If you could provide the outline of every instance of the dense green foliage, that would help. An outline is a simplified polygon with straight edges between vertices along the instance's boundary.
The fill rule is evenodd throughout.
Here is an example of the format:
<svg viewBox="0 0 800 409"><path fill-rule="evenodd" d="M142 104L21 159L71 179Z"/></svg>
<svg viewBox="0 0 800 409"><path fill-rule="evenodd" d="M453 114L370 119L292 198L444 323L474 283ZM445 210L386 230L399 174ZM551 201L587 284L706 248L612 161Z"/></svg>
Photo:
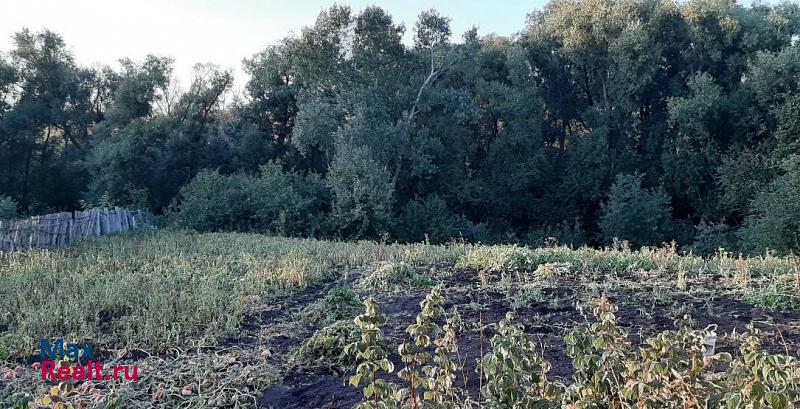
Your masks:
<svg viewBox="0 0 800 409"><path fill-rule="evenodd" d="M448 19L431 10L420 14L408 45L402 40L406 29L378 6L356 11L338 5L322 12L315 23L246 60L247 83L243 95L232 95L232 75L212 65L197 65L194 78L183 90L174 84L170 59L151 56L140 62L124 60L117 69L79 67L58 34L20 31L10 52L0 55L0 193L17 201L23 214L68 209L107 199L116 205L144 206L158 213L175 210L179 224L201 230L248 230L331 237L443 242L455 237L486 241L538 241L551 236L574 243L608 244L617 236L640 245L674 239L699 251L712 251L717 244L751 250L799 251L796 167L800 146L800 50L796 44L800 30L800 7L796 4L742 6L731 0L694 0L680 3L668 0L569 0L552 2L530 14L526 25L514 37L479 36L474 28L457 39L451 32ZM638 175L634 182L618 175Z"/></svg>
<svg viewBox="0 0 800 409"><path fill-rule="evenodd" d="M269 163L261 167L257 176L243 174L221 175L218 171L202 170L188 183L179 189L183 199L174 217L178 225L205 231L258 229L289 235L312 234L319 230L322 222L320 205L322 198L318 197L324 188L317 180L289 172L284 172L277 163Z"/></svg>
<svg viewBox="0 0 800 409"><path fill-rule="evenodd" d="M600 229L606 237L623 237L629 240L633 245L657 245L670 239L674 230L670 216L671 212L668 195L661 189L642 189L641 184L641 178L636 176L622 174L617 176L615 183L610 187L609 200L601 205Z"/></svg>
<svg viewBox="0 0 800 409"><path fill-rule="evenodd" d="M746 224L743 230L743 235L748 243L763 244L781 251L795 250L800 248L800 209L800 158L795 156L785 162L784 174L777 177L755 196L752 206L752 211L746 220Z"/></svg>
<svg viewBox="0 0 800 409"><path fill-rule="evenodd" d="M12 219L16 216L17 212L17 206L16 202L12 199L6 196L0 196L0 220L8 220Z"/></svg>

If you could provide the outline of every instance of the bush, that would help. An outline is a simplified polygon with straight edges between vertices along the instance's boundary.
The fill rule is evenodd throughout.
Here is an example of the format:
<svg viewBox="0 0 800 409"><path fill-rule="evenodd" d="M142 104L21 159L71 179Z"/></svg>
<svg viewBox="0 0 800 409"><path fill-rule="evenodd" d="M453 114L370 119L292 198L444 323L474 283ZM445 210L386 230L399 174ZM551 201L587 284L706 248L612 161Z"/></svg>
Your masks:
<svg viewBox="0 0 800 409"><path fill-rule="evenodd" d="M324 188L318 179L283 171L278 163L270 163L261 167L259 176L251 176L242 174L222 175L214 170L204 170L181 189L182 200L174 220L178 226L203 231L248 231L271 232L289 235L307 235L318 233L322 227L321 219Z"/></svg>
<svg viewBox="0 0 800 409"><path fill-rule="evenodd" d="M303 175L292 172L284 172L278 163L272 162L266 165L261 166L259 176L254 182L252 188L252 195L255 206L255 220L259 230L264 231L269 231L292 235L300 234L308 236L325 231L323 211L329 201L327 189L323 181L315 175Z"/></svg>
<svg viewBox="0 0 800 409"><path fill-rule="evenodd" d="M601 217L599 225L605 237L609 239L617 238L629 241L633 246L658 245L665 241L669 240L674 229L674 224L671 218L671 208L669 195L662 188L654 189L646 189L641 186L641 175L619 174L611 188L608 201L601 205Z"/></svg>
<svg viewBox="0 0 800 409"><path fill-rule="evenodd" d="M335 286L329 290L324 298L306 307L300 314L300 318L306 322L313 325L321 324L329 324L335 321L346 319L351 319L356 316L360 309L361 303L355 293L350 288L339 286Z"/></svg>
<svg viewBox="0 0 800 409"><path fill-rule="evenodd" d="M782 166L784 173L773 181L763 190L757 194L751 205L750 212L740 233L746 249L752 252L759 252L767 248L783 253L800 251L800 156L794 156L785 161Z"/></svg>
<svg viewBox="0 0 800 409"><path fill-rule="evenodd" d="M248 178L243 175L224 176L213 170L202 170L189 183L181 188L182 199L179 212L176 216L176 223L180 226L202 231L245 230L252 226L251 211L248 207L246 185Z"/></svg>
<svg viewBox="0 0 800 409"><path fill-rule="evenodd" d="M344 353L345 346L354 342L358 339L359 332L352 320L340 320L315 332L312 336L301 344L292 354L292 360L294 364L305 367L323 367L342 372L354 364L354 359L349 355Z"/></svg>
<svg viewBox="0 0 800 409"><path fill-rule="evenodd" d="M327 181L333 194L331 221L342 236L347 238L374 237L385 232L390 223L393 192L389 172L376 161L368 148L341 142L337 147L336 155L330 166Z"/></svg>
<svg viewBox="0 0 800 409"><path fill-rule="evenodd" d="M690 248L693 253L698 255L705 256L711 255L717 253L720 248L730 251L734 251L739 249L739 243L734 230L724 223L710 223L702 222L695 227L695 237Z"/></svg>
<svg viewBox="0 0 800 409"><path fill-rule="evenodd" d="M433 196L420 201L412 201L407 204L395 223L394 236L399 242L418 242L425 241L432 244L438 244L446 242L462 234L467 221L451 212L446 202L437 196Z"/></svg>
<svg viewBox="0 0 800 409"><path fill-rule="evenodd" d="M528 245L539 247L544 245L561 244L576 247L582 246L585 242L584 236L580 224L580 220L576 218L572 224L567 221L554 225L541 227L534 229L527 233L523 239L523 242Z"/></svg>
<svg viewBox="0 0 800 409"><path fill-rule="evenodd" d="M9 220L14 219L17 215L17 203L12 198L5 196L0 196L0 220Z"/></svg>
<svg viewBox="0 0 800 409"><path fill-rule="evenodd" d="M423 287L433 285L434 281L430 276L417 273L413 267L407 263L403 262L383 262L373 271L364 277L357 283L357 287L364 289L391 290L400 286Z"/></svg>

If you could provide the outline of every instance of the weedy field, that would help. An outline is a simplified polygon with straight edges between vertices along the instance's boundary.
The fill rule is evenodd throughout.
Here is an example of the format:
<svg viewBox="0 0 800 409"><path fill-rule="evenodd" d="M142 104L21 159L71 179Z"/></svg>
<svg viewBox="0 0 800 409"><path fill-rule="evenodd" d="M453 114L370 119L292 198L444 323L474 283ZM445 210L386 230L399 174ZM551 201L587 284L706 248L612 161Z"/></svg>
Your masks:
<svg viewBox="0 0 800 409"><path fill-rule="evenodd" d="M200 234L164 231L148 231L88 241L57 251L36 251L0 256L0 407L119 408L179 407L184 408L262 408L437 407L791 407L800 405L800 273L794 257L740 257L721 251L709 259L679 253L672 247L632 251L623 245L603 250L554 246L536 249L508 246L351 243L282 238L245 234ZM138 365L140 379L66 384L40 380L38 341L59 338L95 344L95 359L107 365Z"/></svg>

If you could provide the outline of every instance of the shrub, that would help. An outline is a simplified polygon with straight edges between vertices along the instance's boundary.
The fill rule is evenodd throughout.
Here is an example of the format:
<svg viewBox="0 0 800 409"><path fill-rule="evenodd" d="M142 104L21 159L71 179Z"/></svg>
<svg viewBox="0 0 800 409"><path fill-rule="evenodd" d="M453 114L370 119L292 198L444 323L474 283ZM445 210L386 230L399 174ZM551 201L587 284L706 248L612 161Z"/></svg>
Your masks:
<svg viewBox="0 0 800 409"><path fill-rule="evenodd" d="M94 208L112 208L118 205L111 197L108 192L98 193L94 192L90 192L91 196L92 195L96 197L88 197L79 201L79 206L84 210L90 210ZM146 193L146 189L144 192Z"/></svg>
<svg viewBox="0 0 800 409"><path fill-rule="evenodd" d="M386 322L386 317L381 314L378 303L372 298L364 299L365 313L356 317L354 321L361 333L361 338L345 347L343 351L354 359L357 364L354 375L350 377L349 384L355 387L363 387L365 399L377 402L392 401L398 389L391 383L377 377L381 370L389 373L394 370L394 366L390 359L385 345L384 334L381 328ZM354 407L361 408L377 408L369 403L362 403Z"/></svg>
<svg viewBox="0 0 800 409"><path fill-rule="evenodd" d="M346 319L352 319L358 312L361 304L354 292L346 287L336 286L328 291L324 298L306 307L301 313L301 318L308 323L314 325L322 323L327 324L336 321Z"/></svg>
<svg viewBox="0 0 800 409"><path fill-rule="evenodd" d="M383 334L380 328L387 320L380 313L377 303L372 298L365 301L366 311L355 320L362 333L362 340L347 346L346 351L359 362L355 374L350 379L350 385L362 388L367 401L354 406L358 408L449 408L469 395L455 384L457 374L462 368L458 348L457 337L463 326L460 315L455 311L451 314L444 313L442 289L438 287L432 290L420 304L421 310L414 323L405 328L409 339L399 345L398 350L404 366L397 375L408 386L404 388L377 378L379 371L392 372L393 366L387 358L388 354L383 342ZM444 326L439 324L444 319Z"/></svg>
<svg viewBox="0 0 800 409"><path fill-rule="evenodd" d="M744 341L740 348L741 357L730 364L730 372L727 378L730 387L726 392L724 398L729 408L740 408L761 407L784 408L795 407L800 401L800 361L793 357L782 355L774 355L762 350L758 330L751 326L748 333L744 334Z"/></svg>
<svg viewBox="0 0 800 409"><path fill-rule="evenodd" d="M690 248L694 254L705 256L711 255L716 253L722 248L733 252L739 248L739 243L734 230L724 223L710 223L702 222L695 227L695 237Z"/></svg>
<svg viewBox="0 0 800 409"><path fill-rule="evenodd" d="M357 287L368 289L373 289L390 290L403 285L415 287L431 286L434 282L431 277L417 273L414 268L410 264L403 262L383 262L370 273L357 282Z"/></svg>
<svg viewBox="0 0 800 409"><path fill-rule="evenodd" d="M320 198L324 193L324 188L318 179L282 171L279 164L273 162L261 167L258 177L241 174L223 175L213 170L200 171L197 176L181 188L181 202L174 220L178 226L194 229L200 231L253 231L278 233L288 235L306 235L320 232L321 226L321 206L324 201Z"/></svg>
<svg viewBox="0 0 800 409"><path fill-rule="evenodd" d="M294 172L286 172L281 169L281 165L274 161L260 167L260 172L250 188L254 204L254 219L259 230L275 232L287 235L312 235L325 232L323 212L329 201L327 188L322 180L314 174L305 176Z"/></svg>
<svg viewBox="0 0 800 409"><path fill-rule="evenodd" d="M409 339L397 348L405 367L398 372L398 377L408 385L407 397L413 407L418 407L419 401L423 399L433 405L441 405L462 400L463 392L455 386L456 373L461 369L461 362L456 359L458 351L457 336L463 326L460 315L456 312L447 317L443 307L444 300L441 287L435 287L420 304L420 311L414 323L407 326L405 332L409 335ZM444 326L440 327L439 322L446 319ZM398 400L403 401L405 395Z"/></svg>
<svg viewBox="0 0 800 409"><path fill-rule="evenodd" d="M359 333L358 328L351 320L339 320L317 331L300 345L292 354L291 361L296 365L304 367L325 367L341 373L353 365L355 361L352 356L344 353L345 346L357 341Z"/></svg>
<svg viewBox="0 0 800 409"><path fill-rule="evenodd" d="M17 203L12 198L5 196L0 196L0 220L9 220L14 219L17 215Z"/></svg>
<svg viewBox="0 0 800 409"><path fill-rule="evenodd" d="M480 363L483 380L480 394L485 398L487 406L493 408L536 408L556 407L555 402L561 392L561 386L548 382L547 374L551 367L538 350L536 339L524 332L522 325L512 323L516 316L510 311L497 327L497 333L491 338L491 351L485 354Z"/></svg>
<svg viewBox="0 0 800 409"><path fill-rule="evenodd" d="M252 210L248 208L248 201L246 185L248 178L243 175L235 175L227 176L211 170L202 170L189 183L182 187L180 192L182 199L179 211L176 216L176 223L180 226L202 231L239 230L245 230L251 227L252 219Z"/></svg>
<svg viewBox="0 0 800 409"><path fill-rule="evenodd" d="M331 218L332 223L343 237L351 238L358 237L375 237L386 230L390 223L393 191L388 171L377 162L368 148L360 146L354 146L347 143L339 143L337 147L336 155L330 166L327 181L333 194L333 200Z"/></svg>
<svg viewBox="0 0 800 409"><path fill-rule="evenodd" d="M464 226L469 223L464 219L453 214L445 201L437 196L433 196L420 201L410 201L398 217L394 229L394 237L401 242L416 242L425 241L433 244L444 243L464 233Z"/></svg>
<svg viewBox="0 0 800 409"><path fill-rule="evenodd" d="M670 238L674 227L671 217L671 208L669 195L662 188L654 189L646 189L641 186L641 175L622 174L617 176L615 183L611 187L608 201L601 205L601 217L599 226L605 237L610 238L614 237L629 241L633 246L658 245Z"/></svg>
<svg viewBox="0 0 800 409"><path fill-rule="evenodd" d="M539 247L554 244L561 244L569 246L579 247L585 243L585 239L580 224L580 220L576 218L572 224L567 221L553 225L536 228L528 232L523 239L523 243L533 246Z"/></svg>
<svg viewBox="0 0 800 409"><path fill-rule="evenodd" d="M756 253L767 248L783 253L791 251L800 252L800 156L794 156L785 161L782 166L784 174L778 177L763 190L757 194L751 205L750 212L740 233L746 249Z"/></svg>

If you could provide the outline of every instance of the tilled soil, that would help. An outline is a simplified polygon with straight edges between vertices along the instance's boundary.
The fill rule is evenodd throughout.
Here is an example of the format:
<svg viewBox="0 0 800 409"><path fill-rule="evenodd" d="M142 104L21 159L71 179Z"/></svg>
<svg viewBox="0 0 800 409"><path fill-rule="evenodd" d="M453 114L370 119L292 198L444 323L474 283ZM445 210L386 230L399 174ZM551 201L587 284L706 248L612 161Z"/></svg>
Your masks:
<svg viewBox="0 0 800 409"><path fill-rule="evenodd" d="M477 361L489 348L493 330L491 324L499 322L510 311L514 311L527 332L536 337L544 348L544 357L553 365L549 375L553 379L569 380L572 373L572 365L563 338L567 331L590 320L590 311L580 312L576 306L585 291L579 282L561 281L542 291L542 300L514 310L505 290L486 289L478 291L477 271L460 270L443 279L446 310L458 309L466 325L459 339L459 358L465 366L457 382L464 384L474 398L478 397L479 375L476 371ZM765 350L796 355L800 341L800 311L784 312L772 311L727 298L695 297L676 295L666 300L654 300L647 286L638 291L621 290L607 296L618 306L618 324L628 329L631 341L636 344L661 331L675 329L675 321L689 311L698 328L715 325L718 336L717 350L737 354L739 344L730 339L732 334L746 332L748 324L753 323L764 332ZM326 370L288 369L282 380L264 391L260 400L261 407L279 409L322 408L348 408L362 399L362 392L346 384L351 373L339 374ZM406 338L405 329L414 319L429 288L404 288L400 291L368 294L378 299L387 322L383 329L389 344L393 346L395 368L399 368L401 363L394 348ZM263 327L290 318L292 311L296 311L305 304L322 297L334 283L330 281L309 289L285 301L283 308L262 315L258 321ZM277 361L285 360L289 353L318 328L310 328L302 333L277 336L269 340ZM395 373L387 377L397 381Z"/></svg>

